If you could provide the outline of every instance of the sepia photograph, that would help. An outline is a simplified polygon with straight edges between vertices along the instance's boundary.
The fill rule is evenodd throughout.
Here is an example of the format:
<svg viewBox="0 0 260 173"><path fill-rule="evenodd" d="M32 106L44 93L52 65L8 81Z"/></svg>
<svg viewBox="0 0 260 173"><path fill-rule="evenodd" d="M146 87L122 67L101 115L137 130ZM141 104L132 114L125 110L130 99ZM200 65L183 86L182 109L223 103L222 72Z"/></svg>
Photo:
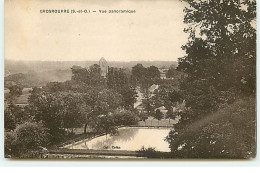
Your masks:
<svg viewBox="0 0 260 173"><path fill-rule="evenodd" d="M172 161L188 159L219 159L232 160L236 159L253 160L257 154L256 117L256 0L6 0L4 6L4 130L4 157L10 160L69 160L73 159L107 161L150 161L154 160L165 161Z"/></svg>

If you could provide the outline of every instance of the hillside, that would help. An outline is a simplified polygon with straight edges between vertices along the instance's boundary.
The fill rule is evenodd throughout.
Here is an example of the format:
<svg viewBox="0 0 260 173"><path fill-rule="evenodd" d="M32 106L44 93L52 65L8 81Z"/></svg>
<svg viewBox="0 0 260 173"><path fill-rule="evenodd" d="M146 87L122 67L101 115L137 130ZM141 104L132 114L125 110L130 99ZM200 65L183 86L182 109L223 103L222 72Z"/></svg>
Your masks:
<svg viewBox="0 0 260 173"><path fill-rule="evenodd" d="M42 86L49 82L57 81L58 82L63 82L71 79L72 73L70 69L66 70L55 70L36 72L21 73L11 74L9 75L4 78L5 82L5 88L7 88L11 85L17 84L22 86L23 87L27 88L36 87Z"/></svg>
<svg viewBox="0 0 260 173"><path fill-rule="evenodd" d="M183 148L175 152L180 157L199 158L254 158L256 154L256 122L255 97L246 97L238 100L234 103L226 106L218 111L207 116L188 125L186 125L175 140L177 146L182 146Z"/></svg>

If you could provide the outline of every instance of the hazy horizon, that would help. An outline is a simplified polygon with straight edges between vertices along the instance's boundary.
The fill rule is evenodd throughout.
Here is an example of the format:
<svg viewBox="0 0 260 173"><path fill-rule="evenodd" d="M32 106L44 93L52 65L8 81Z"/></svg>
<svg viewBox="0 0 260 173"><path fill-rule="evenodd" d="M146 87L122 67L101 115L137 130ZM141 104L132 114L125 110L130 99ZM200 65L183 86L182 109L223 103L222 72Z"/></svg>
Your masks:
<svg viewBox="0 0 260 173"><path fill-rule="evenodd" d="M82 60L84 61L60 61L42 60L44 61L38 60L13 60L5 59L5 76L12 75L10 74L25 73L38 72L51 71L70 70L74 66L89 67L94 64L98 64L99 63L99 59L94 61ZM122 68L130 69L134 66L140 63L141 64L145 67L154 66L158 67L159 68L168 68L173 65L177 67L178 63L175 61L109 61L107 60L108 63L110 67Z"/></svg>

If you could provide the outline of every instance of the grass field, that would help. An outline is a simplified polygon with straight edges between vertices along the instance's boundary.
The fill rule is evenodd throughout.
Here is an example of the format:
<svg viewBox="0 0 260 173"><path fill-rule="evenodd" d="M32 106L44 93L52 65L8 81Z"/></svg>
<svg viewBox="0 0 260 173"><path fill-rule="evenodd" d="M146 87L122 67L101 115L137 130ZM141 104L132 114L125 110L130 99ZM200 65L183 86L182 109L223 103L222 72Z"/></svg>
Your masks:
<svg viewBox="0 0 260 173"><path fill-rule="evenodd" d="M24 88L22 92L22 95L17 98L15 102L15 103L19 105L28 104L28 99L30 95L30 90L31 92L32 88ZM7 89L5 89L4 92L4 97L6 98L8 95L9 94L9 90Z"/></svg>
<svg viewBox="0 0 260 173"><path fill-rule="evenodd" d="M18 97L15 103L18 104L28 104L28 99L30 95L31 94L23 94L19 97Z"/></svg>

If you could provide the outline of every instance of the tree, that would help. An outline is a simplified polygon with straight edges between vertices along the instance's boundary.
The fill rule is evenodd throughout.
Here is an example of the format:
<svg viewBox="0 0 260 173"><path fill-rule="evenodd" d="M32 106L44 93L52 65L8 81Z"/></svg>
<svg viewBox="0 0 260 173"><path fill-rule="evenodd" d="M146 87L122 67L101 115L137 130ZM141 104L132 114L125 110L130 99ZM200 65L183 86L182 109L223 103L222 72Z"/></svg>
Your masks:
<svg viewBox="0 0 260 173"><path fill-rule="evenodd" d="M154 66L151 66L147 68L147 76L145 77L152 79L156 78L160 78L160 72L158 68Z"/></svg>
<svg viewBox="0 0 260 173"><path fill-rule="evenodd" d="M122 87L120 92L118 92L122 95L123 101L123 107L126 109L132 110L134 107L134 103L136 102L137 92L134 90L136 89L131 86L125 86L123 89Z"/></svg>
<svg viewBox="0 0 260 173"><path fill-rule="evenodd" d="M5 133L5 147L6 155L10 155L12 157L17 157L22 158L27 157L31 157L31 154L33 154L33 151L38 150L40 146L42 147L47 146L48 141L48 135L49 137L47 130L43 125L42 123L29 122L25 122L25 123L18 125L14 131L9 132Z"/></svg>
<svg viewBox="0 0 260 173"><path fill-rule="evenodd" d="M154 66L151 66L147 68L143 67L143 65L142 64L138 64L132 68L132 74L131 76L132 82L136 87L136 85L141 87L143 89L147 89L153 84L158 83L158 79L160 82L160 72L158 68Z"/></svg>
<svg viewBox="0 0 260 173"><path fill-rule="evenodd" d="M101 70L99 66L100 65L95 64L91 66L90 65L89 69L80 67L78 66L73 66L72 69L72 80L77 82L84 83L90 86L100 86L105 85L105 80L101 75Z"/></svg>
<svg viewBox="0 0 260 173"><path fill-rule="evenodd" d="M15 129L16 125L15 117L14 115L10 113L10 111L5 110L4 113L4 126L5 130L9 130L7 131Z"/></svg>
<svg viewBox="0 0 260 173"><path fill-rule="evenodd" d="M15 129L16 125L19 124L23 123L27 121L29 121L30 117L28 117L27 113L20 107L11 103L5 110L4 112L5 122L5 129L7 130L11 130Z"/></svg>
<svg viewBox="0 0 260 173"><path fill-rule="evenodd" d="M139 113L138 116L142 121L144 121L146 127L146 121L149 117L148 114L142 111L142 112Z"/></svg>
<svg viewBox="0 0 260 173"><path fill-rule="evenodd" d="M84 116L84 134L88 133L87 132L87 128L89 124L90 126L94 123L95 123L96 118L92 111L91 106L85 106L87 105L83 106L80 108L82 113Z"/></svg>
<svg viewBox="0 0 260 173"><path fill-rule="evenodd" d="M122 109L118 109L113 112L113 113L116 125L120 126L125 125L123 126L135 125L139 122L138 121L137 117L134 112L127 110Z"/></svg>
<svg viewBox="0 0 260 173"><path fill-rule="evenodd" d="M176 116L174 110L173 112L173 107L170 107L167 112L166 114L166 118L170 119L169 120L169 124L170 124L170 120L175 118Z"/></svg>
<svg viewBox="0 0 260 173"><path fill-rule="evenodd" d="M122 88L127 85L128 85L128 79L126 75L123 70L124 69L119 68L109 67L108 69L107 80L107 84L109 88L121 89Z"/></svg>
<svg viewBox="0 0 260 173"><path fill-rule="evenodd" d="M22 146L21 147L21 148L28 149L37 149L37 147L42 146L46 146L46 145L48 141L48 135L47 130L43 125L42 123L25 122L24 124L18 125L16 129L15 128L15 132L17 136L18 145Z"/></svg>
<svg viewBox="0 0 260 173"><path fill-rule="evenodd" d="M9 131L11 132L4 132L4 151L5 157L9 158L13 156L17 156L19 153L18 151L16 141L17 143L16 135L14 131Z"/></svg>
<svg viewBox="0 0 260 173"><path fill-rule="evenodd" d="M87 83L90 85L95 86L105 85L106 84L105 80L103 76L101 76L101 69L99 65L95 64L91 66L90 65L89 72L89 78Z"/></svg>
<svg viewBox="0 0 260 173"><path fill-rule="evenodd" d="M120 69L112 67L110 67L108 68L107 81L107 85L109 89L113 89L114 90L118 93L122 95L123 101L123 107L127 109L133 109L133 108L135 101L136 93L134 87L133 88L130 84L130 82L125 72L125 70L120 68Z"/></svg>
<svg viewBox="0 0 260 173"><path fill-rule="evenodd" d="M85 114L84 116L85 110L85 103L84 103L82 98L81 95L77 94L69 94L62 97L63 103L63 110L62 116L63 124L63 128L71 128L73 134L73 128L82 127L82 125L85 119Z"/></svg>
<svg viewBox="0 0 260 173"><path fill-rule="evenodd" d="M184 22L190 26L183 30L189 34L188 43L182 47L186 52L186 56L179 59L179 64L177 69L187 74L187 76L181 83L180 87L183 99L186 101L186 110L182 113L181 120L169 134L167 140L174 155L185 157L196 157L215 158L219 157L238 158L246 158L254 152L252 145L256 145L254 141L243 143L244 139L246 135L242 137L242 130L237 132L241 124L251 124L247 127L253 127L255 115L254 105L243 105L247 101L242 101L241 105L236 105L236 101L241 97L250 97L255 95L256 39L256 30L254 24L256 17L256 1L241 0L243 1L229 0L225 1L221 0L200 0L196 1L188 0L183 0L189 4L184 10L185 13ZM237 117L244 119L241 123L236 122L235 124L240 124L238 128L233 123ZM254 128L250 128L246 133L255 133ZM247 107L248 113L241 111L243 106ZM203 118L206 116L211 118Z"/></svg>
<svg viewBox="0 0 260 173"><path fill-rule="evenodd" d="M231 101L223 98L226 93L232 91L236 93L253 94L255 93L255 77L256 47L256 28L251 24L255 21L256 15L256 1L238 1L234 0L224 1L212 1L214 0L207 1L203 0L197 1L184 0L191 6L184 9L185 13L184 22L190 26L184 30L190 34L188 43L182 47L186 52L186 56L179 59L179 65L177 69L187 73L188 77L181 83L181 89L185 91L187 105L193 104L193 108L203 106L203 108L209 112L217 109L217 105L223 102L223 100L230 102ZM200 92L206 93L202 97L208 100L206 101L196 95ZM194 85L198 87L198 91L194 92ZM217 96L221 94L221 98Z"/></svg>
<svg viewBox="0 0 260 173"><path fill-rule="evenodd" d="M94 116L95 116L94 121L92 124L92 127L96 129L99 132L105 132L106 134L110 133L114 133L116 130L117 129L113 114L112 113L117 109L122 106L122 96L116 92L112 91L114 90L107 89L103 89L97 93L97 96L96 101L93 106L93 110L91 114Z"/></svg>
<svg viewBox="0 0 260 173"><path fill-rule="evenodd" d="M108 113L110 114L103 114L98 116L95 123L94 128L99 133L105 133L107 139L107 134L113 134L117 133L117 125L115 121L115 119L112 114L113 113Z"/></svg>
<svg viewBox="0 0 260 173"><path fill-rule="evenodd" d="M85 106L81 107L81 110L85 116L84 125L84 134L88 133L87 132L87 127L90 126L94 126L96 119L98 115L98 110L96 110L97 108L98 100L98 96L100 91L99 88L93 87L83 93L82 96L85 103Z"/></svg>
<svg viewBox="0 0 260 173"><path fill-rule="evenodd" d="M177 70L175 66L171 66L166 73L166 77L169 78L181 78L181 77L183 74L179 71Z"/></svg>
<svg viewBox="0 0 260 173"><path fill-rule="evenodd" d="M184 125L179 123L175 125L174 130L173 128L166 139L169 142L172 153L175 157L188 158L222 158L220 159L227 158L244 158L251 159L255 156L256 152L255 123L256 116L255 115L255 99L249 97L245 99L240 99L236 101L232 104L219 111L212 113L209 118L196 121L193 121L193 123Z"/></svg>
<svg viewBox="0 0 260 173"><path fill-rule="evenodd" d="M23 94L22 93L23 88L21 86L17 85L12 85L8 88L9 90L9 92L7 97L7 101L10 103L14 103L15 99Z"/></svg>
<svg viewBox="0 0 260 173"><path fill-rule="evenodd" d="M64 109L59 112L60 119L62 119L60 129L65 128L71 128L73 131L73 128L78 127L84 122L84 132L86 135L88 126L95 126L95 123L98 116L103 114L107 115L108 113L112 112L119 107L124 106L122 107L132 109L135 99L135 92L132 87L129 86L129 82L126 78L124 73L122 69L110 68L106 79L107 83L105 86L100 84L105 81L101 75L99 66L95 64L88 69L75 66L72 67L72 71L73 75L71 81L62 82L48 83L47 86L42 88L38 93L43 93L57 97ZM36 103L38 98L36 88L35 90L30 99L33 100L33 98L36 94Z"/></svg>
<svg viewBox="0 0 260 173"><path fill-rule="evenodd" d="M132 68L132 74L131 76L132 80L135 84L139 84L142 78L144 78L144 77L146 74L146 70L145 66L144 68L142 64L138 64L133 67Z"/></svg>
<svg viewBox="0 0 260 173"><path fill-rule="evenodd" d="M162 83L155 91L153 99L155 103L156 107L158 107L165 106L167 110L171 108L171 106L175 105L177 102L183 100L183 97L181 91L178 91L174 85L174 84L170 82L171 83Z"/></svg>
<svg viewBox="0 0 260 173"><path fill-rule="evenodd" d="M28 100L29 104L28 109L29 114L34 117L35 121L38 122L42 122L44 126L48 129L48 133L50 134L50 139L51 143L55 143L58 142L64 138L64 134L65 132L63 127L64 118L63 120L64 110L64 106L62 97L61 93L51 93L45 92L38 88L34 88Z"/></svg>
<svg viewBox="0 0 260 173"><path fill-rule="evenodd" d="M10 92L10 95L15 97L19 97L22 93L23 88L21 86L15 85L10 86L8 89L10 90L9 94Z"/></svg>
<svg viewBox="0 0 260 173"><path fill-rule="evenodd" d="M46 84L47 85L43 87L45 91L50 92L56 93L59 92L66 91L65 84L66 83L60 82L49 82Z"/></svg>
<svg viewBox="0 0 260 173"><path fill-rule="evenodd" d="M106 114L111 113L119 107L122 106L122 96L116 92L115 92L112 90L109 89L105 89L100 91L99 92L97 96L97 101L94 107L94 113L97 115L108 115Z"/></svg>
<svg viewBox="0 0 260 173"><path fill-rule="evenodd" d="M145 89L147 90L144 90L142 101L143 106L145 111L149 114L153 113L154 109L154 98L153 100L154 95L148 90L150 89Z"/></svg>
<svg viewBox="0 0 260 173"><path fill-rule="evenodd" d="M156 109L154 118L158 120L158 126L159 124L159 119L160 121L163 117L163 116L160 110L160 109Z"/></svg>

